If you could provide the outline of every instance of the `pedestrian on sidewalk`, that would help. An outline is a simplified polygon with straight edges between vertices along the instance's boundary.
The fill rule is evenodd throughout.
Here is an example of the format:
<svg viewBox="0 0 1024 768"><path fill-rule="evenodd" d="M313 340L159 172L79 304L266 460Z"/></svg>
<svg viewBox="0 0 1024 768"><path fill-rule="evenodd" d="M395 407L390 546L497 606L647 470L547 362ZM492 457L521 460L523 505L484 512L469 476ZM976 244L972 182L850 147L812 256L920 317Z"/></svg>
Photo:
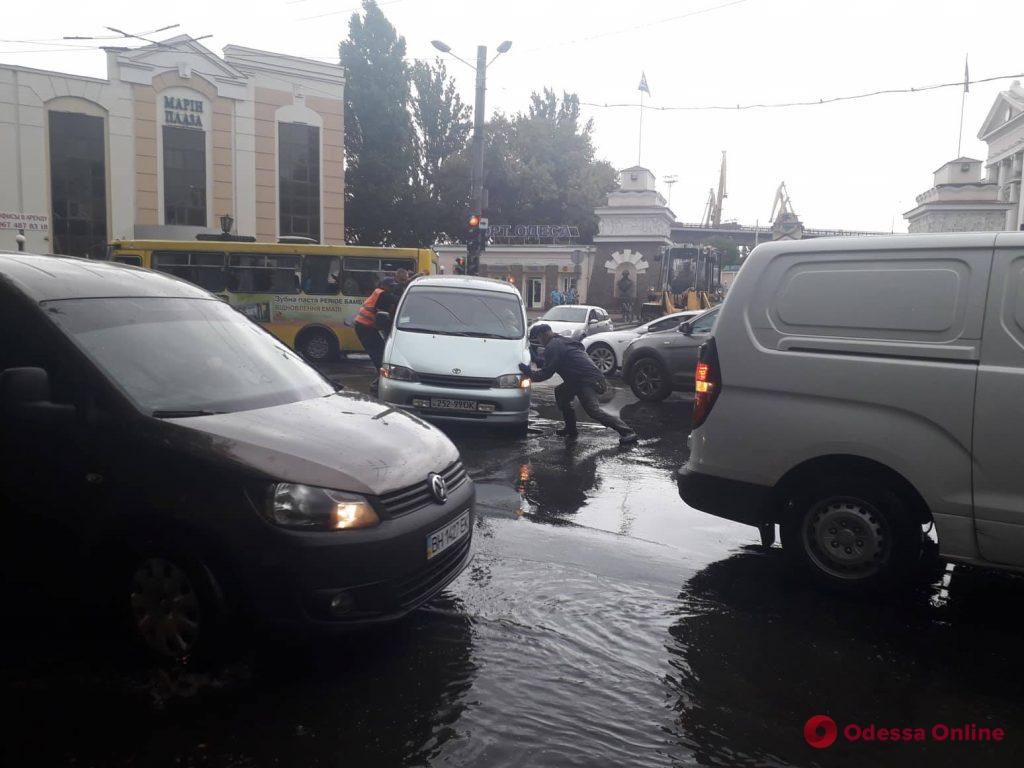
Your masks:
<svg viewBox="0 0 1024 768"><path fill-rule="evenodd" d="M370 386L371 390L375 390L378 384L379 372L382 365L385 342L376 324L378 311L393 312L397 302L392 294L398 284L394 277L386 276L381 281L377 289L364 301L355 318L354 329L364 349L369 356L374 366L375 376Z"/></svg>
<svg viewBox="0 0 1024 768"><path fill-rule="evenodd" d="M531 377L534 382L545 381L557 373L564 382L555 388L556 402L563 415L565 427L556 431L557 435L572 439L578 436L576 416L572 400L578 398L585 412L596 421L616 431L620 437L620 446L637 442L637 434L623 420L604 411L600 406L598 395L608 387L604 376L589 358L581 343L553 333L550 326L542 323L532 327L529 341L541 344L544 348L544 366L539 370L532 370L527 364L520 365L521 372Z"/></svg>

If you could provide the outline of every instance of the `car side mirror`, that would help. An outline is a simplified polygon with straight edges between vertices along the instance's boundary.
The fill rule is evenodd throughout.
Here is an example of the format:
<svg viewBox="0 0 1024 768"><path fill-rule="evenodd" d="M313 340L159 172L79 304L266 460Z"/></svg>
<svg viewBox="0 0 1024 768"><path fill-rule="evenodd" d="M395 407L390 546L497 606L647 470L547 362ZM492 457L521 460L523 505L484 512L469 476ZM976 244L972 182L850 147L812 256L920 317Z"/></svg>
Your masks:
<svg viewBox="0 0 1024 768"><path fill-rule="evenodd" d="M388 312L382 311L378 311L375 316L375 327L379 330L389 331L391 329L393 320L391 314Z"/></svg>
<svg viewBox="0 0 1024 768"><path fill-rule="evenodd" d="M678 331L683 334L689 336L693 334L693 324L690 322L683 322L678 326Z"/></svg>
<svg viewBox="0 0 1024 768"><path fill-rule="evenodd" d="M53 424L64 423L74 418L77 409L72 405L52 403L49 376L45 369L34 367L20 367L7 369L0 373L0 408L5 416L15 421L28 422L35 424Z"/></svg>
<svg viewBox="0 0 1024 768"><path fill-rule="evenodd" d="M588 321L588 325L592 325L596 324L600 322L598 318L594 317L595 318L590 318Z"/></svg>

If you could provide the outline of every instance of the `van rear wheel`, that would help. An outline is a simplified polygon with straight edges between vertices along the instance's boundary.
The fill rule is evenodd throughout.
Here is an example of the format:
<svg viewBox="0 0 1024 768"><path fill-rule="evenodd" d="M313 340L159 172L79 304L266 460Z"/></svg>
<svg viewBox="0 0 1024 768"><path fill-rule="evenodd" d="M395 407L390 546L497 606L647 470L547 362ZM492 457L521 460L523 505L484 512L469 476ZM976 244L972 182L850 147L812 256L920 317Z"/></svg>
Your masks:
<svg viewBox="0 0 1024 768"><path fill-rule="evenodd" d="M920 531L902 498L883 482L868 477L832 476L816 480L796 496L789 514L781 526L784 551L789 559L819 583L847 590L868 589L905 578L920 557L921 539Z"/></svg>

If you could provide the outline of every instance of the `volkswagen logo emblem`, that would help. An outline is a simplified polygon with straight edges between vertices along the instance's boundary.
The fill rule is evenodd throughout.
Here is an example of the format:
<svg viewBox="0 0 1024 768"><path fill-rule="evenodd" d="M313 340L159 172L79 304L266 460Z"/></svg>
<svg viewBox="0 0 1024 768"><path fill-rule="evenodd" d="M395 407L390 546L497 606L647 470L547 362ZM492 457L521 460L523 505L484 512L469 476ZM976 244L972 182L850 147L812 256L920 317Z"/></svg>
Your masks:
<svg viewBox="0 0 1024 768"><path fill-rule="evenodd" d="M453 368L452 371L453 374L458 375L462 372L460 368Z"/></svg>
<svg viewBox="0 0 1024 768"><path fill-rule="evenodd" d="M444 478L438 474L431 474L429 478L430 489L433 496L437 502L443 504L447 498L447 490Z"/></svg>

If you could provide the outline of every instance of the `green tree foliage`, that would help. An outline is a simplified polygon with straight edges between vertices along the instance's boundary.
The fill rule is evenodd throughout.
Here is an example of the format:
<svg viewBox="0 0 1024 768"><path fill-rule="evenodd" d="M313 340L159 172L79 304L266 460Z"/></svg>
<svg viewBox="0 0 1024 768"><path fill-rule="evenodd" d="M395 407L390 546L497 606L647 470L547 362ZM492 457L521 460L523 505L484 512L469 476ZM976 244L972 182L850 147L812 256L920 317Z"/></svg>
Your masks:
<svg viewBox="0 0 1024 768"><path fill-rule="evenodd" d="M375 0L363 0L363 14L352 14L348 39L340 45L341 61L346 71L345 125L346 135L346 237L349 243L417 246L465 240L470 197L471 111L458 94L454 81L442 61L406 63L406 43L384 16ZM510 117L498 113L488 123L485 153L485 182L490 200L485 212L493 223L544 223L578 225L584 242L590 242L598 227L594 211L615 184L615 171L607 162L595 160L592 121L582 122L578 96L564 92L560 99L551 89L532 94L527 111Z"/></svg>
<svg viewBox="0 0 1024 768"><path fill-rule="evenodd" d="M719 236L708 238L707 244L718 250L721 255L721 264L724 266L739 264L741 260L738 246L731 240L725 237Z"/></svg>
<svg viewBox="0 0 1024 768"><path fill-rule="evenodd" d="M485 177L489 195L489 217L493 222L571 224L579 227L583 241L589 242L598 229L594 209L605 202L605 195L615 187L615 171L609 163L596 160L592 139L593 121L581 122L578 95L565 93L560 100L550 88L541 93L532 93L528 111L510 118L497 114L488 127L488 145L485 160Z"/></svg>
<svg viewBox="0 0 1024 768"><path fill-rule="evenodd" d="M412 101L413 137L417 161L414 182L414 215L417 225L410 235L419 246L456 238L465 227L469 202L468 159L465 154L471 129L470 108L462 102L454 81L441 59L432 63L417 61L411 68L413 91Z"/></svg>
<svg viewBox="0 0 1024 768"><path fill-rule="evenodd" d="M396 232L397 215L410 207L410 189L415 163L415 153L410 115L410 71L405 59L406 43L386 18L374 0L363 0L363 16L355 12L350 19L349 38L340 44L340 60L346 72L345 103L346 198L346 238L349 243L365 244L402 245L407 238L405 232Z"/></svg>

